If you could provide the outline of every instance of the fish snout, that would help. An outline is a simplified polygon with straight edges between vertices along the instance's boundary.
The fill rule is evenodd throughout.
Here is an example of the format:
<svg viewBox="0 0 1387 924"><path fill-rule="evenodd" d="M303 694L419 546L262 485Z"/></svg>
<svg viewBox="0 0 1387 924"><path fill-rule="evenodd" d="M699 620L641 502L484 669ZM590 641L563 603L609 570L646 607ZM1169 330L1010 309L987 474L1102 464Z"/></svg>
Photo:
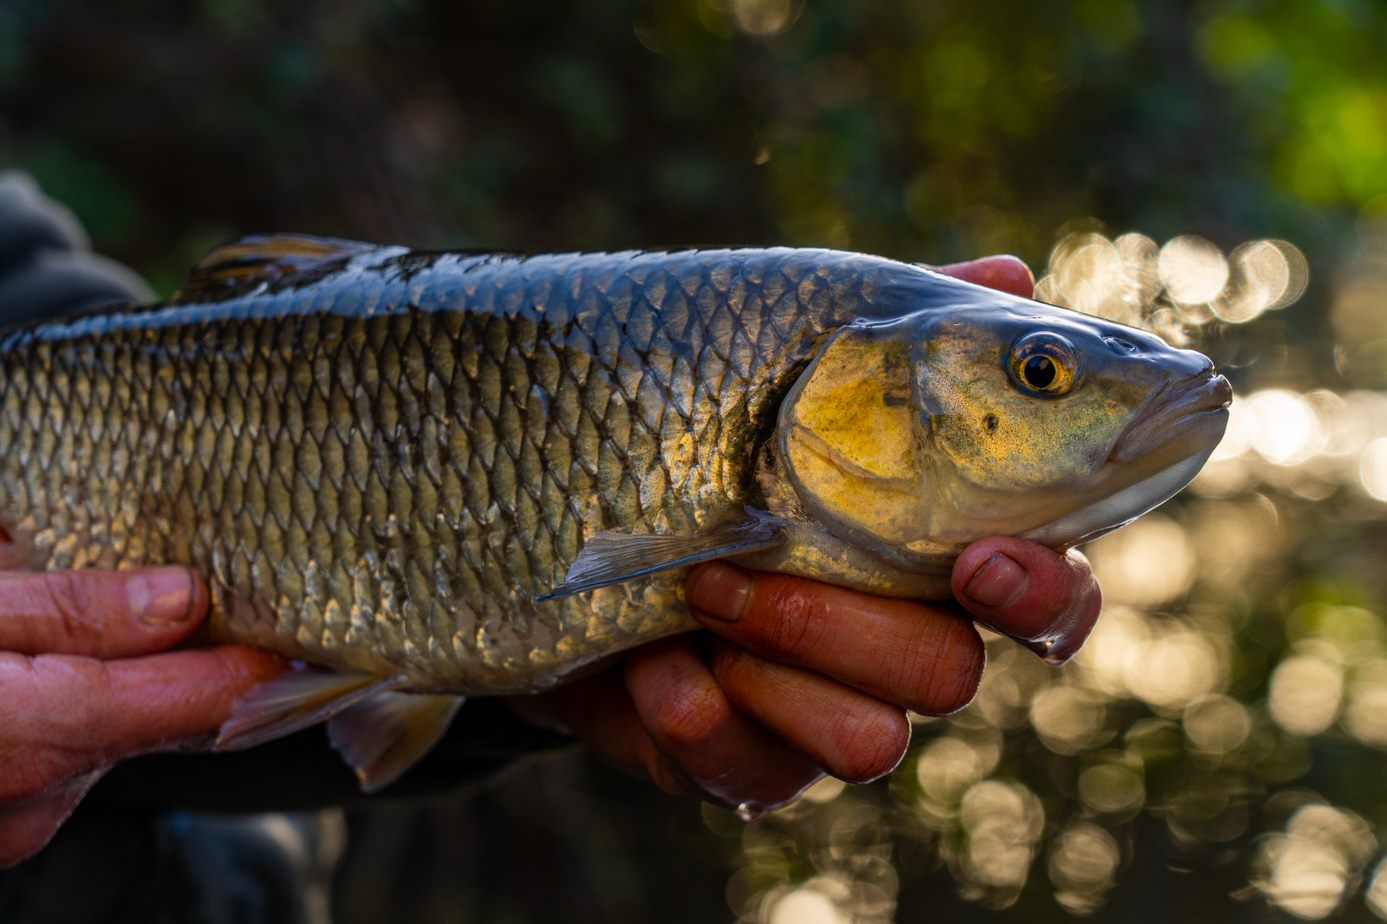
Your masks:
<svg viewBox="0 0 1387 924"><path fill-rule="evenodd" d="M1210 403L1220 407L1228 407L1231 403L1233 396L1231 384L1227 378L1221 374L1214 373L1207 387Z"/></svg>
<svg viewBox="0 0 1387 924"><path fill-rule="evenodd" d="M1213 371L1212 363L1195 351L1179 351L1204 360L1207 365L1192 374L1170 383L1140 414L1119 439L1111 454L1113 460L1122 462L1131 461L1177 439L1184 433L1202 433L1207 430L1213 441L1208 448L1217 443L1226 425L1227 409L1232 399L1232 388L1226 377Z"/></svg>
<svg viewBox="0 0 1387 924"><path fill-rule="evenodd" d="M1187 349L1174 349L1167 363L1173 373L1172 377L1187 378L1193 378L1214 372L1214 365L1211 359L1199 351Z"/></svg>

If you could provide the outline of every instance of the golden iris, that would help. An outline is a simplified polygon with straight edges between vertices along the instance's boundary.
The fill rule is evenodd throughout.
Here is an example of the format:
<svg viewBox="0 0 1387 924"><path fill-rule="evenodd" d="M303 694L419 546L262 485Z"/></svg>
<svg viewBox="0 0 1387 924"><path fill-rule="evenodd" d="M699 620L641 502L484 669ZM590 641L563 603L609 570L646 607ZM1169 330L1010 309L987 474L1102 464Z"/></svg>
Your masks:
<svg viewBox="0 0 1387 924"><path fill-rule="evenodd" d="M1077 353L1071 343L1060 335L1044 332L1028 334L1017 340L1012 346L1008 367L1013 382L1022 391L1044 397L1059 397L1071 391L1078 379L1079 366Z"/></svg>

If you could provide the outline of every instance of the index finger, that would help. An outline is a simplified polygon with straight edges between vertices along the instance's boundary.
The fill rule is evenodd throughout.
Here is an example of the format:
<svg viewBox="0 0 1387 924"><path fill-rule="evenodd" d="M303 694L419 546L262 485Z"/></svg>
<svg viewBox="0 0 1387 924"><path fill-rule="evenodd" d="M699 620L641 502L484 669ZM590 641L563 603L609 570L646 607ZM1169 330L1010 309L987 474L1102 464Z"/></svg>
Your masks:
<svg viewBox="0 0 1387 924"><path fill-rule="evenodd" d="M122 657L158 651L178 643L190 633L205 613L208 597L204 581L194 572L182 567L170 566L113 571L87 570L40 572L0 572L0 649L28 654L58 653L107 658Z"/></svg>
<svg viewBox="0 0 1387 924"><path fill-rule="evenodd" d="M699 622L719 635L771 660L809 668L874 696L921 713L944 714L964 707L975 694L984 659L982 641L970 621L950 609L924 605L906 600L881 598L800 578L774 574L748 572L720 560L696 567L689 577L687 598L692 613Z"/></svg>
<svg viewBox="0 0 1387 924"><path fill-rule="evenodd" d="M254 686L284 670L284 662L266 652L226 645L208 649L187 650L112 661L65 655L46 655L30 658L11 655L0 658L0 687L28 716L43 716L38 743L89 753L99 764L213 733L229 715L236 702Z"/></svg>

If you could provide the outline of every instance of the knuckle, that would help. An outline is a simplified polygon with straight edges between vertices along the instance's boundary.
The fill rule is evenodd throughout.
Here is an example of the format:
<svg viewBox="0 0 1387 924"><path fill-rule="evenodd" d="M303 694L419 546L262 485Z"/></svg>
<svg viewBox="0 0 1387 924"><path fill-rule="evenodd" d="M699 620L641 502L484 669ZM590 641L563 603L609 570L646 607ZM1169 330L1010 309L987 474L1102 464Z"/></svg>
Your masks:
<svg viewBox="0 0 1387 924"><path fill-rule="evenodd" d="M910 691L905 705L917 712L932 715L947 715L965 708L977 694L985 661L985 649L980 637L971 625L960 620L952 624L936 641L936 648L932 656L909 658L904 668L906 672L898 689Z"/></svg>
<svg viewBox="0 0 1387 924"><path fill-rule="evenodd" d="M731 719L731 708L717 687L705 684L694 684L680 689L660 703L655 714L652 731L663 741L680 750L701 748L713 741L728 725Z"/></svg>
<svg viewBox="0 0 1387 924"><path fill-rule="evenodd" d="M88 614L90 601L84 582L80 580L77 571L52 571L42 575L40 586L51 618L56 619L58 628L65 638L74 641L83 639L91 630Z"/></svg>
<svg viewBox="0 0 1387 924"><path fill-rule="evenodd" d="M773 657L791 659L798 659L813 648L823 636L828 616L823 599L810 588L802 586L797 582L778 582L767 596L767 612L761 623L763 645Z"/></svg>
<svg viewBox="0 0 1387 924"><path fill-rule="evenodd" d="M753 655L744 649L730 645L720 645L714 649L711 657L710 666L717 681L724 689L740 687L745 683L749 673L755 669L756 662Z"/></svg>
<svg viewBox="0 0 1387 924"><path fill-rule="evenodd" d="M114 682L107 662L96 659L55 656L39 656L34 659L35 670L54 688L66 690L69 695L65 697L67 705L59 725L78 735L87 734L105 724L109 706L116 692Z"/></svg>

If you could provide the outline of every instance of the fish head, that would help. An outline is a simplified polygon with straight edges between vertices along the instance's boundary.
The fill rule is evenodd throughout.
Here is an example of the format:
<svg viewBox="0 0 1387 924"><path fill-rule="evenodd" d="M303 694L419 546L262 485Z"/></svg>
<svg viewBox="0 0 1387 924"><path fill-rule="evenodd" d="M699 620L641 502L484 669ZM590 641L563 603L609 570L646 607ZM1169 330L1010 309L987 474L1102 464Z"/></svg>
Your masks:
<svg viewBox="0 0 1387 924"><path fill-rule="evenodd" d="M803 508L844 541L903 568L954 556L971 542L988 535L1016 535L1062 550L1117 528L1165 501L1193 479L1223 435L1232 389L1206 356L1174 347L1151 333L1030 300L991 292L956 310L931 309L887 321L861 321L833 333L782 404L777 437L784 470Z"/></svg>

